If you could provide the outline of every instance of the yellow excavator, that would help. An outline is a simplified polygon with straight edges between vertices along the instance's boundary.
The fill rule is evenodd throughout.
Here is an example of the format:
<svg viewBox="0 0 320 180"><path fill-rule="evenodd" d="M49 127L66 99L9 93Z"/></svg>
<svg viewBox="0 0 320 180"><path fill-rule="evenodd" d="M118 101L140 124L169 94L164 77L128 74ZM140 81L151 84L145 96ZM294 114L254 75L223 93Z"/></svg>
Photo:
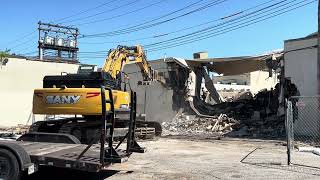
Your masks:
<svg viewBox="0 0 320 180"><path fill-rule="evenodd" d="M141 46L137 45L132 47L124 46L119 46L115 49L110 50L101 71L95 71L93 66L80 66L78 70L77 74L63 74L55 76L45 76L43 80L43 89L34 89L33 104L33 114L38 114L56 116L63 115L60 119L55 118L54 120L39 121L33 124L30 129L31 132L63 133L73 135L83 143L88 143L95 134L99 133L101 125L101 115L102 109L100 88L103 86L112 90L113 104L116 117L116 128L120 135L122 130L126 128L130 113L130 87L128 79L128 75L123 72L123 69L126 64L133 63L137 64L141 70L143 77L143 81L163 81L162 77L158 75L159 73L151 68L146 58L146 56ZM152 133L161 133L161 126L155 122L148 122L142 121L139 128L139 121L136 129L143 128L147 128L145 134ZM106 103L105 107L107 112L111 110L111 105ZM105 98L110 100L109 93L105 93Z"/></svg>

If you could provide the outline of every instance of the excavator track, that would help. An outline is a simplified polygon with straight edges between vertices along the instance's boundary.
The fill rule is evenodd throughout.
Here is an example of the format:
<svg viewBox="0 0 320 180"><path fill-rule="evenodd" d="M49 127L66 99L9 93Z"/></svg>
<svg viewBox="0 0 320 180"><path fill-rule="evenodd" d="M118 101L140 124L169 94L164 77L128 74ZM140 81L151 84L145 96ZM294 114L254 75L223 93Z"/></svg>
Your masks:
<svg viewBox="0 0 320 180"><path fill-rule="evenodd" d="M67 124L63 124L59 130L59 133L68 134L70 134L74 136L82 142L82 138L81 129L78 127L73 123L65 123Z"/></svg>
<svg viewBox="0 0 320 180"><path fill-rule="evenodd" d="M41 121L37 122L31 125L29 129L29 132L39 132L39 127L43 124L40 122Z"/></svg>
<svg viewBox="0 0 320 180"><path fill-rule="evenodd" d="M85 144L89 144L93 140L94 134L100 133L101 124L100 121L95 121L89 120L87 121L81 118L77 119L52 120L46 121L39 121L30 126L29 132L39 132L58 133L69 134L75 136L81 143ZM161 136L161 126L159 123L155 122L141 121L137 121L137 126L135 130L135 136L140 139L151 139L157 136ZM121 139L121 137L125 136L128 129L126 125L127 120L117 120L117 124L114 130L114 136L115 140ZM97 139L94 143L98 143Z"/></svg>

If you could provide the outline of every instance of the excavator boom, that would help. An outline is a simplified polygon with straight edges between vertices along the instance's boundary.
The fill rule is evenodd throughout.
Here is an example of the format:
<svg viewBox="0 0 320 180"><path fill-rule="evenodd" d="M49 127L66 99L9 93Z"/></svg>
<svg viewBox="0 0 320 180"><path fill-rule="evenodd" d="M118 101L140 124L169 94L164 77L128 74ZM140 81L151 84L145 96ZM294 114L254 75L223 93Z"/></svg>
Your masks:
<svg viewBox="0 0 320 180"><path fill-rule="evenodd" d="M102 71L108 73L115 79L116 79L118 74L122 71L124 66L129 63L135 63L138 65L145 80L150 80L152 79L151 68L148 62L147 62L145 54L141 46L138 45L129 47L127 46L120 46L120 45L115 49L110 50L107 58L102 69Z"/></svg>
<svg viewBox="0 0 320 180"><path fill-rule="evenodd" d="M137 64L141 71L143 78L144 81L156 81L160 82L164 84L165 80L159 75L158 71L154 70L150 65L148 62L142 46L138 45L134 46L123 46L119 45L116 49L112 49L110 50L106 60L102 69L102 71L107 73L111 75L113 79L118 79L117 75L121 72L122 72L125 65L133 63L133 64Z"/></svg>

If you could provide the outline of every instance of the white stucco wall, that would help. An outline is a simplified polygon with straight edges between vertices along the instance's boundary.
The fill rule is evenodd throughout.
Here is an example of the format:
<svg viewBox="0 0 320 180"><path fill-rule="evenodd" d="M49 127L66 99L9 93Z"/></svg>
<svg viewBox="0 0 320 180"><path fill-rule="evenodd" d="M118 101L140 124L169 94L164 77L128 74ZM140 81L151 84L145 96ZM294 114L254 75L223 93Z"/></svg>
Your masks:
<svg viewBox="0 0 320 180"><path fill-rule="evenodd" d="M317 44L317 38L304 38L306 39L301 39L285 41L284 47L285 53L284 57L285 67L285 77L290 78L292 82L296 85L299 91L301 96L317 96L317 87L319 82L317 80L317 48L308 48ZM294 107L294 111L298 111L298 113L293 112L298 115L294 125L296 135L301 135L305 136L319 134L320 125L319 122L319 113L318 98L307 97L309 98L298 98L298 104L294 103L291 105L297 107Z"/></svg>
<svg viewBox="0 0 320 180"><path fill-rule="evenodd" d="M317 50L316 48L309 49L297 50L298 49L309 47L313 46L317 44L317 38L312 38L310 39L296 40L286 41L284 45L284 51L286 52L284 56L285 62L285 77L290 78L292 82L296 85L299 91L301 96L312 96L317 95Z"/></svg>
<svg viewBox="0 0 320 180"><path fill-rule="evenodd" d="M30 61L25 59L9 58L8 63L0 69L0 126L3 127L14 126L18 124L26 124L29 116L32 110L32 104L33 90L36 88L42 88L42 83L43 77L46 75L59 75L61 72L76 73L79 65L74 64L56 63L50 62Z"/></svg>

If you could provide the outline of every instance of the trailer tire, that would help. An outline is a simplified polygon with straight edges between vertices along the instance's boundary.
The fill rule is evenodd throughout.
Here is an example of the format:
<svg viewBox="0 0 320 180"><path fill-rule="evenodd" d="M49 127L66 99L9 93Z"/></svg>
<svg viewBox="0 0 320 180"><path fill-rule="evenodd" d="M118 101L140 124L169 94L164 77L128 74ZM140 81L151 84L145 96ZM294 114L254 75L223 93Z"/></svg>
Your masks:
<svg viewBox="0 0 320 180"><path fill-rule="evenodd" d="M7 180L19 180L21 176L21 171L20 169L18 160L13 153L5 149L0 149L0 179Z"/></svg>

